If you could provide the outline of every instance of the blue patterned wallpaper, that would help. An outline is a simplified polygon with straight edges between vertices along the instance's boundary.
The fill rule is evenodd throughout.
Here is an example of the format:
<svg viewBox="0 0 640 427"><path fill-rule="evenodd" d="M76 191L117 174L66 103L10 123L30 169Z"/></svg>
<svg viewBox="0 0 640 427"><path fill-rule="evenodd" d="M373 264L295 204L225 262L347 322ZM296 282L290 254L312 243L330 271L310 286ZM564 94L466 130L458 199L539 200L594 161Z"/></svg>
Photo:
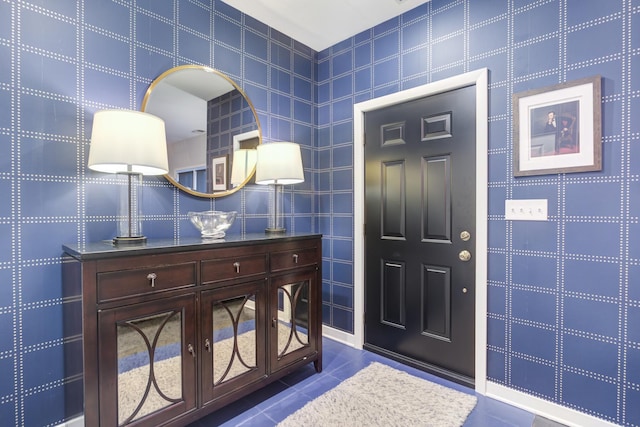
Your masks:
<svg viewBox="0 0 640 427"><path fill-rule="evenodd" d="M0 161L0 196L5 202L0 210L0 231L4 237L0 255L0 397L0 425L38 426L56 425L77 414L82 402L65 402L65 394L79 391L82 367L65 364L64 352L79 352L80 319L63 320L64 305L79 304L78 298L64 299L61 281L61 244L89 242L114 237L118 186L114 176L91 172L85 167L93 112L108 108L139 109L149 83L165 70L178 65L195 63L213 67L231 76L250 97L257 110L265 140L293 140L302 145L306 182L287 189L285 226L291 231L314 232L313 168L314 156L313 96L315 52L218 1L180 0L92 0L88 1L0 0ZM263 232L268 220L269 188L255 185L224 199L199 199L177 190L162 178L146 177L142 208L144 216L143 233L151 238L177 238L199 235L189 221L186 212L211 209L236 210L242 214L228 233Z"/></svg>
<svg viewBox="0 0 640 427"><path fill-rule="evenodd" d="M487 66L490 72L489 105L488 339L487 348L489 381L622 425L640 425L640 245L634 237L640 233L640 0L434 0L416 9L359 34L317 54L317 212L319 231L327 236L325 280L324 321L332 325L353 324L352 259L353 200L352 151L353 104ZM603 171L595 172L513 178L511 94L598 74L602 75ZM549 199L549 222L504 221L504 199Z"/></svg>
<svg viewBox="0 0 640 427"><path fill-rule="evenodd" d="M78 303L62 299L60 244L108 239L115 233L116 179L86 170L92 113L103 108L139 108L148 84L165 69L188 63L208 65L229 74L253 100L266 140L292 140L302 145L306 182L287 189L285 210L288 230L323 232L323 314L326 325L353 332L353 104L481 67L490 68L489 151L489 288L488 373L491 381L621 425L640 425L640 245L631 236L640 235L640 120L640 58L640 0L435 0L318 53L217 0L88 0L84 1L0 0L0 196L6 201L0 209L0 231L4 237L0 259L0 420L22 426L56 425L74 414L72 404L65 414L64 390L76 386L80 366L65 366L64 351L77 351L78 324L63 324L63 305ZM511 94L595 74L603 75L603 172L512 178ZM229 233L260 232L268 225L268 189L254 185L224 199L198 199L172 188L163 178L145 179L143 232L150 238L198 235L185 216L189 210L237 210L242 214ZM542 224L504 221L504 200L510 198L548 198L550 219Z"/></svg>

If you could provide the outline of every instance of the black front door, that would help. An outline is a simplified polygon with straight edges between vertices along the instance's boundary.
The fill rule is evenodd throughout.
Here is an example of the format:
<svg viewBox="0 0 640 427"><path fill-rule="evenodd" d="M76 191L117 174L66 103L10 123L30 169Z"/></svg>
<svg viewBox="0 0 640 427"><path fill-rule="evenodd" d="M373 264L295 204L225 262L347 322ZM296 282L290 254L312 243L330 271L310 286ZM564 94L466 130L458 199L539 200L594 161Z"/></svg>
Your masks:
<svg viewBox="0 0 640 427"><path fill-rule="evenodd" d="M475 86L469 86L365 113L365 295L365 348L469 385L473 384L475 371L475 263L473 257L475 230L475 149L476 135Z"/></svg>

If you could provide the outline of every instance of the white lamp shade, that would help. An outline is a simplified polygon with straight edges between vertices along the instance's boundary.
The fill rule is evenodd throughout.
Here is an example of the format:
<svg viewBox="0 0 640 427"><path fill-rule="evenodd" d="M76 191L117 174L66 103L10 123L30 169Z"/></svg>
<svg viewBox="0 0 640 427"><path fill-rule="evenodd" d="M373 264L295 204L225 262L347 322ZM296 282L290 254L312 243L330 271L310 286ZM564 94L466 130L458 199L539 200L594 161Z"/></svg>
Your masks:
<svg viewBox="0 0 640 427"><path fill-rule="evenodd" d="M270 184L281 184L286 185L299 183L304 181L304 175L300 147L298 144L290 142L274 142L270 143L257 145L256 183L265 185Z"/></svg>
<svg viewBox="0 0 640 427"><path fill-rule="evenodd" d="M237 185L242 184L252 172L256 165L257 159L257 153L256 149L239 149L234 151L233 155L231 176L230 183Z"/></svg>
<svg viewBox="0 0 640 427"><path fill-rule="evenodd" d="M88 163L88 168L99 172L112 173L131 172L146 175L162 175L168 173L168 162L166 138L164 121L156 116L142 112L130 110L103 110L95 113L93 123Z"/></svg>

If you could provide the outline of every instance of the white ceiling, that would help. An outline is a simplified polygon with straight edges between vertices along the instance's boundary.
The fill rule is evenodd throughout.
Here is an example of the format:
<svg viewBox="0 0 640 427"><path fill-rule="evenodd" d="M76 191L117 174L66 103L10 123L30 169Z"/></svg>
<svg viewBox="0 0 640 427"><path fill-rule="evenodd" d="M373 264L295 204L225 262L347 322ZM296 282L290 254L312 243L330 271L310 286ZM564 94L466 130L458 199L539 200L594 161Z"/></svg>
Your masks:
<svg viewBox="0 0 640 427"><path fill-rule="evenodd" d="M323 50L333 45L387 20L402 14L430 0L222 0L223 2L260 21L317 51Z"/></svg>
<svg viewBox="0 0 640 427"><path fill-rule="evenodd" d="M206 73L199 69L186 68L168 75L163 78L161 82L155 85L147 101L145 111L155 115L165 120L167 142L173 142L185 140L205 133L207 128L207 101L213 99L233 90L234 86L225 79L214 73Z"/></svg>
<svg viewBox="0 0 640 427"><path fill-rule="evenodd" d="M317 51L323 50L352 36L425 3L430 0L221 0L224 2ZM187 69L164 78L162 85L155 88L147 103L145 111L166 119L167 142L181 141L203 135L206 128L206 101L214 98L234 88L225 80L212 75L206 84L202 84L202 73L198 70ZM220 80L220 86L215 81Z"/></svg>

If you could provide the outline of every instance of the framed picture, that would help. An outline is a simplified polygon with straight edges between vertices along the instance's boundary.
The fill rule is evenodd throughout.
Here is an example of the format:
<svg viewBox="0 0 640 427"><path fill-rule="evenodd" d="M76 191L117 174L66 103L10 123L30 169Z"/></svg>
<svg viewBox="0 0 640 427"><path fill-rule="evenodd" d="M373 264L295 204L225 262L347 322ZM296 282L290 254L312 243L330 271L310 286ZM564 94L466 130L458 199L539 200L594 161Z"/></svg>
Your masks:
<svg viewBox="0 0 640 427"><path fill-rule="evenodd" d="M526 176L576 172L597 171L602 169L601 125L601 76L594 76L539 89L513 94L513 105L514 176Z"/></svg>
<svg viewBox="0 0 640 427"><path fill-rule="evenodd" d="M212 166L211 170L212 176L212 190L215 191L221 190L223 191L228 189L228 155L223 155L225 156L212 157Z"/></svg>

